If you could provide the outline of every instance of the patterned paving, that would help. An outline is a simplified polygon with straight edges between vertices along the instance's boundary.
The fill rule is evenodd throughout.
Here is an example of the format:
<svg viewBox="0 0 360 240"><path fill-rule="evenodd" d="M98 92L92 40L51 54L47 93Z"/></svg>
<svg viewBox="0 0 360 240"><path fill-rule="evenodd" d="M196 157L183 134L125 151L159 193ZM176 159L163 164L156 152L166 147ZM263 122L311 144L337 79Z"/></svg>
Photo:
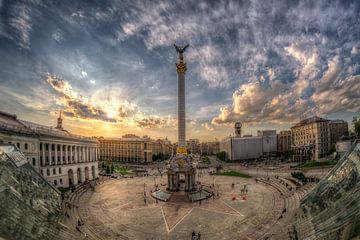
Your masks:
<svg viewBox="0 0 360 240"><path fill-rule="evenodd" d="M177 201L173 202L160 202L156 203L154 199L150 197L150 191L154 184L154 177L149 177L115 180L109 181L97 186L96 190L86 192L81 199L82 204L78 211L80 215L97 238L102 239L190 239L191 231L200 232L203 239L257 239L263 236L277 220L283 207L283 203L272 189L262 184L256 184L254 180L244 179L233 177L216 176L215 181L215 189L219 189L220 196L203 201L194 203ZM199 180L204 184L213 184L213 177L205 176ZM245 201L240 191L247 184L248 193ZM145 182L147 195L147 201L145 205L143 196Z"/></svg>

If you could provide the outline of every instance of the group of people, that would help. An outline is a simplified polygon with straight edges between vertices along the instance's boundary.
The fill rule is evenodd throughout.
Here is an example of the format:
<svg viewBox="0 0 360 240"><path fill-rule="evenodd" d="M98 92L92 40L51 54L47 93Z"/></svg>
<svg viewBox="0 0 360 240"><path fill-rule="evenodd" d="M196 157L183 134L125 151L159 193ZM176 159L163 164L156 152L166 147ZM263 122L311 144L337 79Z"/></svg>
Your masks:
<svg viewBox="0 0 360 240"><path fill-rule="evenodd" d="M191 240L200 240L201 239L201 235L200 231L197 235L195 232L195 231L192 232L192 236Z"/></svg>

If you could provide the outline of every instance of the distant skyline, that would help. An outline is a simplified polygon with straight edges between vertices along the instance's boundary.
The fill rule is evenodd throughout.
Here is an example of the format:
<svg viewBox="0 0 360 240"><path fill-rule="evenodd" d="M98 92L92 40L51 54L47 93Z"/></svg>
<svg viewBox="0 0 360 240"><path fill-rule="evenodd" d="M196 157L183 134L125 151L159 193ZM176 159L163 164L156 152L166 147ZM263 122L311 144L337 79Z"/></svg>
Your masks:
<svg viewBox="0 0 360 240"><path fill-rule="evenodd" d="M185 54L188 70L186 76L186 94L187 138L197 138L203 141L212 141L232 134L235 120L243 122L243 134L256 134L258 130L268 129L285 130L301 119L316 115L331 119L343 119L349 122L349 128L353 116L360 116L360 1L174 1L86 1L0 0L0 110L14 114L22 119L54 127L59 110L64 112L64 127L73 133L89 136L120 137L125 134L147 135L153 138L167 138L177 142L177 77L175 65L178 56L172 44L191 44Z"/></svg>

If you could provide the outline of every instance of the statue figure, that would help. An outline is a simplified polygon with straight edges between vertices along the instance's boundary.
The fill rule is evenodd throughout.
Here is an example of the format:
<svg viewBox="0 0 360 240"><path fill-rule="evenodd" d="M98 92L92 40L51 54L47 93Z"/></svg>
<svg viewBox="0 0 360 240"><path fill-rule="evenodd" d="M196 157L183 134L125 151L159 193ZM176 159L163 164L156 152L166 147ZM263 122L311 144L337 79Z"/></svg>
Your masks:
<svg viewBox="0 0 360 240"><path fill-rule="evenodd" d="M186 48L189 47L189 44L185 45L187 46L181 47L180 47L175 44L174 45L174 46L177 52L181 54L185 52Z"/></svg>
<svg viewBox="0 0 360 240"><path fill-rule="evenodd" d="M184 47L180 47L175 44L174 45L174 46L176 50L179 54L179 59L180 63L183 63L183 54L185 51L188 46L189 48L189 44L185 45Z"/></svg>

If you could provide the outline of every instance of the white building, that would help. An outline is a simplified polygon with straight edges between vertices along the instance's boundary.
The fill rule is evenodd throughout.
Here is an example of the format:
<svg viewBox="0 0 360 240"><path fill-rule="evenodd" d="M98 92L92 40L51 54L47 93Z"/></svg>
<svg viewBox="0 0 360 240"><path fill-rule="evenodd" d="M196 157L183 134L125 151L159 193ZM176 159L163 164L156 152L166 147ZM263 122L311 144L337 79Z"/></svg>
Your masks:
<svg viewBox="0 0 360 240"><path fill-rule="evenodd" d="M258 136L261 137L262 137L263 145L263 153L265 154L272 153L276 153L277 151L277 137L276 130L259 130L258 132Z"/></svg>
<svg viewBox="0 0 360 240"><path fill-rule="evenodd" d="M220 151L225 151L227 160L246 160L257 159L263 156L268 154L277 153L277 137L276 130L266 130L258 131L258 136L245 136L241 137L241 124L236 122L235 127L235 137L230 137L223 139L220 143Z"/></svg>
<svg viewBox="0 0 360 240"><path fill-rule="evenodd" d="M220 151L225 151L226 153L226 158L229 160L244 160L255 159L260 158L263 154L263 141L262 137L258 137L254 136L256 137L232 137L226 138L220 142Z"/></svg>
<svg viewBox="0 0 360 240"><path fill-rule="evenodd" d="M58 120L57 128L49 127L18 119L16 115L9 114L4 112L0 112L0 144L13 144L17 146L19 150L23 152L30 164L47 180L56 187L67 187L70 185L76 185L87 180L91 180L98 177L98 164L97 157L98 151L97 147L98 143L96 139L84 137L72 134L62 128L62 120L60 116Z"/></svg>

